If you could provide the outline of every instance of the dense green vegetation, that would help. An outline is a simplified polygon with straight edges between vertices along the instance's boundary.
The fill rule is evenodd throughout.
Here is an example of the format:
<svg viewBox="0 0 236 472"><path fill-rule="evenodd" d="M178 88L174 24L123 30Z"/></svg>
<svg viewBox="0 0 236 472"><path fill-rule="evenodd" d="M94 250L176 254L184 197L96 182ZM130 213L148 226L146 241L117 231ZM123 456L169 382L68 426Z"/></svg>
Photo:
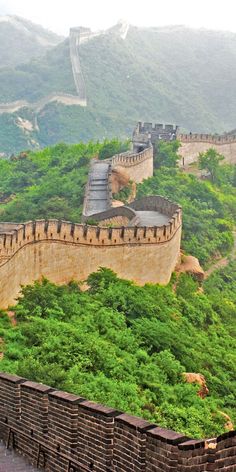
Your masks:
<svg viewBox="0 0 236 472"><path fill-rule="evenodd" d="M128 136L134 125L140 119L167 123L173 122L190 131L213 132L222 132L235 128L235 112L234 107L236 67L235 55L236 47L236 34L188 29L183 27L149 28L143 29L131 27L125 41L115 34L99 37L80 47L81 62L86 81L88 108L59 106L55 103L39 114L39 128L36 141L43 147L62 141L74 143L80 140L101 139L117 134L121 138ZM42 57L33 59L29 62L18 65L15 69L9 68L0 69L0 79L1 83L0 100L5 101L20 99L35 101L53 92L75 93L72 71L70 61L68 39ZM22 150L22 142L18 144L12 128L8 128L8 122L3 122L5 134L10 133L14 147L9 151ZM0 135L0 152L9 152L8 148ZM227 88L222 86L227 78Z"/></svg>
<svg viewBox="0 0 236 472"><path fill-rule="evenodd" d="M0 221L26 221L30 219L51 218L61 218L73 221L79 221L84 197L84 188L87 180L88 168L91 157L94 157L98 152L101 146L93 143L86 145L81 144L70 146L61 143L52 148L46 148L42 151L36 153L28 152L10 160L0 160L0 196L2 203L0 206Z"/></svg>
<svg viewBox="0 0 236 472"><path fill-rule="evenodd" d="M84 195L84 191L87 180L90 159L104 154L108 157L126 149L129 143L123 143L114 138L111 142L82 144L68 146L62 143L50 148L37 152L30 151L22 153L18 156L12 156L10 160L0 159L0 221L9 221L22 222L30 219L53 218L59 218L75 222L80 222Z"/></svg>
<svg viewBox="0 0 236 472"><path fill-rule="evenodd" d="M7 68L0 69L1 90L0 93L0 102L9 102L21 99L25 99L30 102L36 102L40 99L52 93L61 92L76 94L71 66L69 50L69 42L67 40L57 46L40 58L31 59L31 61L24 64L18 64L15 69Z"/></svg>
<svg viewBox="0 0 236 472"><path fill-rule="evenodd" d="M17 325L13 328L5 314L1 315L0 335L4 340L4 356L0 366L1 370L15 373L86 397L148 419L162 425L196 437L212 436L224 431L225 419L220 412L228 413L235 421L235 390L236 368L235 335L236 289L236 262L213 276L204 285L204 294L190 276L183 275L166 287L156 285L136 286L131 282L118 279L112 271L105 269L90 275L88 281L90 288L84 293L74 281L67 286L58 287L45 280L23 289L23 297L15 309ZM183 372L199 372L205 376L210 395L203 399L198 396L199 385L185 383Z"/></svg>

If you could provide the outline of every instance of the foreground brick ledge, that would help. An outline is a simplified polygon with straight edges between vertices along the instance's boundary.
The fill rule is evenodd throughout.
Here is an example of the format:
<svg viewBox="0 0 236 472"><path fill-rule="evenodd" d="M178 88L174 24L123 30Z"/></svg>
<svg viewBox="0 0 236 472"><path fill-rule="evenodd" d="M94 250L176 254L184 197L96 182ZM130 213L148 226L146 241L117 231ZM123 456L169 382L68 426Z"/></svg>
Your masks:
<svg viewBox="0 0 236 472"><path fill-rule="evenodd" d="M6 443L10 439L10 445L15 447L18 452L28 457L32 464L37 465L38 451L42 447L47 472L68 472L69 463L74 461L78 470L100 472L165 472L205 472L209 471L220 472L236 472L236 431L225 432L216 439L203 439L197 440L187 437L183 434L155 425L144 419L130 415L73 394L54 389L49 386L27 380L15 375L0 372L0 439ZM40 454L39 466L44 467L44 460ZM214 447L209 447L209 443L214 443Z"/></svg>

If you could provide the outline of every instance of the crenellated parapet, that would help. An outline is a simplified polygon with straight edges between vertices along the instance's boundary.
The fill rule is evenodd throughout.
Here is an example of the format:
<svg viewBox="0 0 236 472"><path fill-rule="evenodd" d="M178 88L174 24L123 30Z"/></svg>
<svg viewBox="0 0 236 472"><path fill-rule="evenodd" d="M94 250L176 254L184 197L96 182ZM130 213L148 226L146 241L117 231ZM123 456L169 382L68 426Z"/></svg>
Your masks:
<svg viewBox="0 0 236 472"><path fill-rule="evenodd" d="M2 265L16 254L20 250L26 246L43 242L54 242L66 244L89 246L117 246L129 244L135 245L144 244L156 244L166 242L172 239L176 232L180 227L182 223L182 215L180 207L159 196L153 197L145 197L139 201L134 202L128 207L120 207L111 209L93 216L98 222L113 218L120 215L126 217L130 222L135 221L136 215L135 210L144 211L159 211L168 215L169 220L167 225L157 226L139 226L135 225L116 227L97 226L82 224L76 224L65 221L52 219L50 220L39 220L27 222L10 231L8 222L6 225L8 231L4 232L4 223L2 226L0 234L0 265Z"/></svg>
<svg viewBox="0 0 236 472"><path fill-rule="evenodd" d="M181 144L181 149L180 147L179 153L182 158L180 164L180 165L185 166L197 161L198 159L199 153L204 153L210 148L214 148L218 153L222 154L225 158L225 162L232 164L236 164L236 135L234 130L232 133L220 135L204 134L195 133L183 134L178 134L177 137Z"/></svg>
<svg viewBox="0 0 236 472"><path fill-rule="evenodd" d="M128 152L118 154L112 157L111 161L114 168L117 166L128 168L127 167L138 165L143 162L144 162L149 159L153 159L153 148L151 144L149 147L138 153L128 151Z"/></svg>
<svg viewBox="0 0 236 472"><path fill-rule="evenodd" d="M183 143L201 142L215 144L225 144L236 143L236 134L226 134L222 135L212 134L207 134L191 133L189 134L178 134L178 140Z"/></svg>
<svg viewBox="0 0 236 472"><path fill-rule="evenodd" d="M113 156L111 161L112 163L112 169L123 170L124 172L133 182L140 183L145 179L153 176L153 147L151 143L148 143L144 149L140 151L135 150L130 152L123 153Z"/></svg>
<svg viewBox="0 0 236 472"><path fill-rule="evenodd" d="M234 472L236 465L236 431L230 431L216 438L197 440L190 438L183 434L155 425L146 420L123 413L114 408L102 405L85 399L80 396L53 389L49 386L29 381L21 377L0 372L0 439L30 459L31 463L49 472L66 472L70 470L102 472L106 471L113 472L156 472L164 471L183 472L195 471L200 472L212 471L219 472Z"/></svg>
<svg viewBox="0 0 236 472"><path fill-rule="evenodd" d="M133 137L134 149L138 150L142 149L143 145L148 145L149 142L155 147L157 142L160 140L165 141L171 141L176 139L177 132L178 130L178 126L170 124L154 124L150 122L138 122L135 128L133 133Z"/></svg>
<svg viewBox="0 0 236 472"><path fill-rule="evenodd" d="M16 299L19 294L22 285L30 284L44 276L55 283L61 284L68 283L72 280L82 281L87 279L90 273L97 271L101 266L110 268L121 277L133 280L141 285L148 282L165 284L169 282L172 273L179 259L182 222L182 211L178 205L172 204L162 197L145 197L139 201L135 201L128 207L111 208L103 212L93 215L97 225L78 224L53 219L32 221L17 225L6 223L0 224L0 292L1 308L5 308L16 303Z"/></svg>

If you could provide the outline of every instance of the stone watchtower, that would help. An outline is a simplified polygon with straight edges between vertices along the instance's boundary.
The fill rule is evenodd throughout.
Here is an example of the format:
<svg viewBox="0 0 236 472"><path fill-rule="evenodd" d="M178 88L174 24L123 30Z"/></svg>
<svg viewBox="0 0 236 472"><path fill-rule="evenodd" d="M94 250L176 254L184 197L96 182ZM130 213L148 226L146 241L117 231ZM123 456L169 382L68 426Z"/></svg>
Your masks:
<svg viewBox="0 0 236 472"><path fill-rule="evenodd" d="M160 140L167 141L171 141L176 140L177 132L179 127L174 125L168 124L169 125L157 124L153 125L152 123L146 122L138 122L138 123L134 130L132 139L133 143L133 148L135 152L140 152L151 145L155 148L156 142Z"/></svg>

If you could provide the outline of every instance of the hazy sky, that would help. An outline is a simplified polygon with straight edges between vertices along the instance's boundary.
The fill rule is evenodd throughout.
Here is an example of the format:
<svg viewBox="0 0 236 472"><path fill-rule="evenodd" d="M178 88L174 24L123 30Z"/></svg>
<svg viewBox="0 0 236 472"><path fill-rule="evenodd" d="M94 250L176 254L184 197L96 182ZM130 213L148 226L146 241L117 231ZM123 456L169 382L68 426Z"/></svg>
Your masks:
<svg viewBox="0 0 236 472"><path fill-rule="evenodd" d="M120 19L125 19L130 23L140 26L158 26L174 24L183 24L194 27L203 27L213 29L236 31L236 0L197 0L199 1L188 0L95 0L0 0L0 14L17 14L38 23L59 33L67 34L70 26L88 26L94 29L99 29L106 28L114 24Z"/></svg>

